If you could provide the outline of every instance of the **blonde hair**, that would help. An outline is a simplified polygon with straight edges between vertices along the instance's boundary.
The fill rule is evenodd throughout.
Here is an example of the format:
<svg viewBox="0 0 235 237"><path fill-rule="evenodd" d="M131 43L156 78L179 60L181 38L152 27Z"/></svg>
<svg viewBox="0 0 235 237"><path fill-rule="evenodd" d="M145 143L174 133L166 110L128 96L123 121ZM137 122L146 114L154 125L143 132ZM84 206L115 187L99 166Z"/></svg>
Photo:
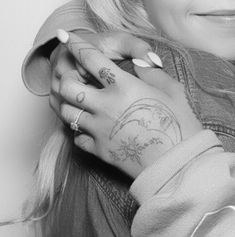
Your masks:
<svg viewBox="0 0 235 237"><path fill-rule="evenodd" d="M68 175L71 162L71 153L73 141L73 136L70 131L60 124L47 143L42 152L40 158L36 173L37 177L36 192L34 196L33 208L28 216L27 220L39 220L48 215L57 199L62 196ZM158 30L150 23L142 1L140 0L84 0L84 9L89 19L93 24L98 32L117 31L123 31L147 39L153 39L166 42L172 45L181 52L182 56L188 58L187 54L184 54L182 49L179 45L169 41L160 35Z"/></svg>

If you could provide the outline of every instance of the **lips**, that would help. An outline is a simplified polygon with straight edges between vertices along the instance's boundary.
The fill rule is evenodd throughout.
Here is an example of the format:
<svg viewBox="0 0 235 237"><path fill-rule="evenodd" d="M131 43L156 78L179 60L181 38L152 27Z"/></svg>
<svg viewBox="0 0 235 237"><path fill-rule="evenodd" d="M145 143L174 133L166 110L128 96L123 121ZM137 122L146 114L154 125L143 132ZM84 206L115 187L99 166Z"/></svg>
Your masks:
<svg viewBox="0 0 235 237"><path fill-rule="evenodd" d="M219 16L224 17L222 16L227 17L235 16L235 10L220 10L218 11L214 11L203 13L197 14L195 15L202 16Z"/></svg>
<svg viewBox="0 0 235 237"><path fill-rule="evenodd" d="M218 24L222 26L229 27L235 27L235 10L216 10L218 11L213 11L202 13L193 14L195 15L210 22L218 25Z"/></svg>

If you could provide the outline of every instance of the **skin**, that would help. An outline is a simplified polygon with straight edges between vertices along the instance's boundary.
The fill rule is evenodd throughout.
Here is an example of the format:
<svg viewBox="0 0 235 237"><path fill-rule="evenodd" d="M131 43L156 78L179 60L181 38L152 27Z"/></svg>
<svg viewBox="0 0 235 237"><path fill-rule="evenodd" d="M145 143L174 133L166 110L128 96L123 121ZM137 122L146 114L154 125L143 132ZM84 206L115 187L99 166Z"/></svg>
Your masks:
<svg viewBox="0 0 235 237"><path fill-rule="evenodd" d="M95 49L85 41L74 34L70 32L69 40L64 46L72 53L79 64L87 71L95 77L98 82L102 85L102 89L87 85L81 82L82 78L78 74L76 70L68 71L62 75L60 79L54 77L52 85L51 105L63 120L68 124L75 121L82 108L85 110L79 118L79 127L83 134L82 139L79 134L75 139L75 143L84 150L97 156L106 162L117 167L133 177L135 177L144 169L150 165L164 153L171 148L183 140L203 129L189 105L186 98L183 85L173 79L163 71L157 68L145 69L137 67L135 69L138 76L141 80L134 76L122 70L114 63L99 51ZM56 104L57 98L63 98L62 104ZM76 100L83 93L83 100Z"/></svg>
<svg viewBox="0 0 235 237"><path fill-rule="evenodd" d="M69 42L65 45L75 57L80 68L92 74L103 86L103 90L91 91L83 84L74 81L85 82L81 72L79 76L64 74L61 80L57 80L57 86L52 88L51 105L59 116L68 124L74 121L81 108L86 109L79 121L83 134L75 138L76 145L125 171L129 175L135 177L146 167L152 164L158 157L181 141L201 130L201 125L193 113L186 99L183 86L170 78L167 74L160 70L135 67L138 78L152 86L148 86L129 74L123 73L123 71L114 67L109 60L95 50L94 45L108 56L114 59L112 52L119 52L112 49L111 44L106 47L95 42L109 41L112 36L99 34L91 39L88 35L88 40L92 45L70 34ZM188 47L206 51L227 59L235 59L235 21L225 21L221 14L208 18L212 11L221 11L235 9L235 1L189 0L144 0L146 10L153 25L161 31L163 35ZM131 58L141 58L149 63L151 61L146 55L150 48L145 44L138 55L131 54ZM125 41L129 43L129 48L135 49L135 40L131 36ZM75 99L81 92L85 95L83 102L78 104ZM63 101L62 105L55 103L57 95ZM107 53L107 47L111 53ZM123 36L118 38L123 40Z"/></svg>
<svg viewBox="0 0 235 237"><path fill-rule="evenodd" d="M151 21L154 26L159 29L171 39L179 42L185 46L190 48L194 48L214 54L227 59L235 60L235 17L233 21L219 21L220 17L216 17L214 21L208 20L208 18L204 16L200 16L196 15L214 11L227 10L235 10L235 0L173 0L144 0L145 7Z"/></svg>

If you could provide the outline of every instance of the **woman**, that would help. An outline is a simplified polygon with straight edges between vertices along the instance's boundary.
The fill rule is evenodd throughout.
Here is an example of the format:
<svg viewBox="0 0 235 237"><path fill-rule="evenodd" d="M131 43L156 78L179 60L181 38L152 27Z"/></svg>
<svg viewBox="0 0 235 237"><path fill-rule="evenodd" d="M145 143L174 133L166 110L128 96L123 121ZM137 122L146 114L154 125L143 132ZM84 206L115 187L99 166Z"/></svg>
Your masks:
<svg viewBox="0 0 235 237"><path fill-rule="evenodd" d="M51 96L54 109L58 112L58 94L70 104L63 106L61 117L68 123L72 123L78 119L85 134L78 136L76 144L81 147L85 140L88 140L85 150L116 166L134 178L146 167L153 163L167 169L157 180L154 176L154 185L160 178L162 186L156 188L151 186L147 191L136 184L145 183L152 175L151 169L147 169L132 186L132 191L142 206L135 217L132 227L133 236L148 236L152 234L163 236L189 236L189 234L201 236L201 231L209 231L210 220L205 229L205 218L210 214L222 213L224 218L222 223L232 219L229 206L234 205L229 193L233 186L232 178L229 182L225 177L227 173L221 167L231 167L234 157L233 153L224 153L218 140L210 133L204 133L191 137L202 129L199 120L207 127L214 129L219 134L227 150L234 150L233 125L232 117L233 111L233 85L231 80L234 76L232 65L212 55L194 50L189 51L192 61L187 61L187 57L178 57L177 52L183 52L172 43L168 40L178 41L187 47L191 47L221 56L230 60L234 59L233 44L234 29L231 14L225 7L232 7L232 2L214 9L215 3L208 1L207 5L198 2L179 1L173 3L169 1L144 1L145 8L154 25L164 32L161 33L167 36L167 41L161 37L158 52L166 57L166 71L186 83L186 90L190 104L193 108L196 116L192 111L187 102L182 85L174 81L166 74L158 69L151 70L134 68L138 76L156 87L151 87L128 74L122 72L90 45L72 34L68 35L64 32L59 38L65 43L77 59L79 72L84 76L87 70L93 74L101 85L114 93L104 92L109 101L121 100L116 109L107 101L100 104L101 98L91 88L78 83L77 79L83 80L79 75L71 72L62 75L61 85L54 77L52 88L55 97ZM59 174L59 178L69 177L60 210L74 210L74 204L79 213L72 212L73 217L60 215L58 219L61 229L54 230L57 236L63 232L63 236L69 235L126 236L130 235L128 226L131 222L137 206L126 191L128 186L128 177L123 180L119 173L115 173L114 177L104 169L111 168L90 158L77 160L79 166L73 165L68 176ZM157 142L155 134L145 133L149 126L141 119L143 115L138 113L138 124L146 130L141 130L141 137L149 137L144 142L138 154L128 160L122 155L116 155L120 150L115 145L139 144L139 137L132 127L125 127L126 133L119 133L126 119L125 108L128 113L140 100L144 105L155 109L151 115L147 114L147 122L151 122L156 118L159 123L153 127L162 125L162 131L168 131L169 140L161 138ZM108 26L112 25L114 29L121 29L113 24L120 22L119 27L126 26L122 29L132 29L127 21L115 21L109 25L105 20L112 6L118 6L120 10L133 9L132 14L128 13L136 19L139 15L133 13L138 8L145 16L141 3L124 2L126 8L114 4L110 6L104 1L90 4L90 13L95 13L92 9L98 11L104 9L108 10L97 15L103 18L98 26ZM219 74L214 82L207 77L211 70L200 72L203 68L198 59L210 66L216 65L227 70L226 77ZM146 25L133 28L132 33L136 33L137 29L147 38L157 38L156 32L143 19L139 22ZM206 184L200 183L201 189L189 189L195 184L199 177L209 180ZM182 163L174 160L173 174L168 170L173 161L173 157L183 157L182 150L186 157ZM87 124L93 113L97 115L96 120L100 126L92 128L91 123ZM142 151L147 148L149 143L154 146L142 157ZM192 62L197 73L196 82L191 69ZM125 78L127 83L133 84L133 89L125 87ZM219 231L226 231L223 225L218 224ZM117 85L120 91L108 86ZM178 69L181 65L186 65L183 71ZM80 118L82 107L86 110ZM44 184L48 181L47 177L40 183ZM213 163L214 173L209 172ZM208 192L212 183L215 188ZM97 104L92 106L91 101L95 100ZM163 107L167 116L162 116ZM169 52L173 54L169 63ZM159 144L167 144L159 149ZM124 118L120 120L111 120L114 118ZM195 154L192 144L196 145ZM212 34L215 40L209 40ZM57 72L57 76L61 77L61 72ZM209 99L209 104L205 103L205 99ZM111 129L107 137L107 128ZM63 205L70 199L69 205ZM112 112L112 117L105 116ZM60 182L54 184L59 188ZM205 191L209 193L202 198ZM177 75L177 71L185 74ZM223 76L223 84L219 83ZM93 93L90 100L86 99ZM150 221L149 226L144 220ZM121 18L121 15L111 14ZM182 33L187 36L182 39ZM99 57L99 62L93 59ZM157 83L152 81L157 77ZM171 152L165 152L172 147ZM102 113L98 113L103 106ZM83 103L85 98L88 104ZM143 194L148 191L147 197ZM158 195L153 196L156 190ZM156 116L156 103L158 112ZM123 141L123 136L128 139ZM200 139L205 139L201 144ZM176 67L174 72L172 65ZM196 68L197 63L201 66ZM218 47L223 43L223 47Z"/></svg>

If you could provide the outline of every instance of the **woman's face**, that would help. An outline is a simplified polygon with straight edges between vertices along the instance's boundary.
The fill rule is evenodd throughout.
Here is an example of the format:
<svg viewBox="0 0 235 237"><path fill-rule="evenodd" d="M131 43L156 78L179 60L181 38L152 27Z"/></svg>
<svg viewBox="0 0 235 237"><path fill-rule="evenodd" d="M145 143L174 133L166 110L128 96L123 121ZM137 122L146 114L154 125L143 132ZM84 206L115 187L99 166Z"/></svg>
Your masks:
<svg viewBox="0 0 235 237"><path fill-rule="evenodd" d="M151 22L157 28L161 30L170 38L176 41L181 42L184 46L198 49L209 52L228 59L235 59L235 0L143 0Z"/></svg>

